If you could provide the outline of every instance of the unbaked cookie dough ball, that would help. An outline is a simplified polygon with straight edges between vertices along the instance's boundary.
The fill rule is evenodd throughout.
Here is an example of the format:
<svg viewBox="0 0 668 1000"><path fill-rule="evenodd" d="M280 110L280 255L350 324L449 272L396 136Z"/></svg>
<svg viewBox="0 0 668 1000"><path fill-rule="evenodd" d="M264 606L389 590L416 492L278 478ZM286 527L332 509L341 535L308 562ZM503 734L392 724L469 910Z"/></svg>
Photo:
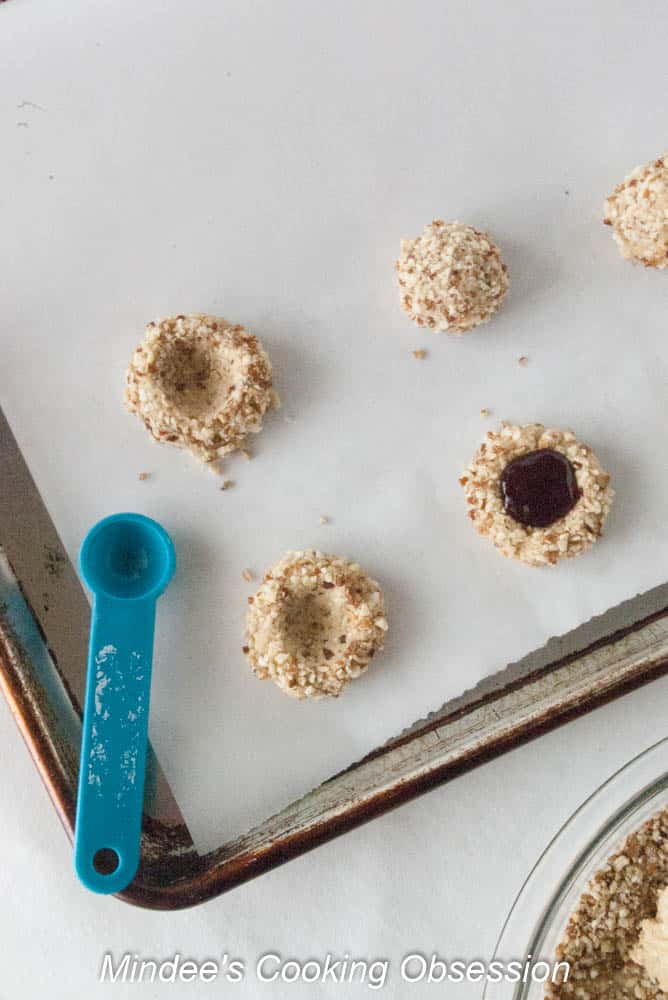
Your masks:
<svg viewBox="0 0 668 1000"><path fill-rule="evenodd" d="M606 200L604 222L613 227L613 236L623 257L660 270L668 268L668 153L651 163L634 169Z"/></svg>
<svg viewBox="0 0 668 1000"><path fill-rule="evenodd" d="M286 694L298 699L315 699L327 696L338 696L350 682L365 671L374 655L382 650L388 625L381 588L358 565L339 557L312 550L289 553L266 573L255 597L250 597L246 628L246 645L242 648L254 672L261 679L271 678Z"/></svg>
<svg viewBox="0 0 668 1000"><path fill-rule="evenodd" d="M507 271L499 250L488 234L458 222L448 223L436 219L424 228L422 235L401 242L401 254L396 264L401 306L418 325L438 331L448 331L459 334L466 332L487 321L498 309L509 287Z"/></svg>
<svg viewBox="0 0 668 1000"><path fill-rule="evenodd" d="M265 411L280 404L272 385L272 368L268 357L257 338L238 325L231 325L222 319L201 314L173 316L147 325L144 338L133 354L126 376L125 403L128 410L138 415L155 440L185 448L203 462L212 463L226 454L242 447L248 434L260 431Z"/></svg>
<svg viewBox="0 0 668 1000"><path fill-rule="evenodd" d="M533 566L553 565L562 559L571 558L589 549L601 535L614 495L608 474L589 447L579 442L572 431L547 430L541 423L518 426L503 423L497 432L489 432L460 480L469 506L468 515L480 534L488 536L502 554Z"/></svg>

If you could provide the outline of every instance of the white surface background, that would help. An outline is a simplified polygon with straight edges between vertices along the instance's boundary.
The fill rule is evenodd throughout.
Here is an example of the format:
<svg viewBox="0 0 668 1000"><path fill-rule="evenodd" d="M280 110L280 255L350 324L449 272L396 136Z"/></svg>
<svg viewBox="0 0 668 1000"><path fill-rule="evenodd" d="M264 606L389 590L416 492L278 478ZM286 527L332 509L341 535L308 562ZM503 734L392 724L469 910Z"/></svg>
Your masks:
<svg viewBox="0 0 668 1000"><path fill-rule="evenodd" d="M163 602L152 714L152 737L200 846L217 844L506 661L665 576L665 462L660 461L665 365L665 277L624 265L600 221L602 199L626 171L665 146L663 8L660 3L575 5L403 4L212 3L10 2L0 8L0 246L2 303L0 396L71 555L91 522L115 509L136 508L160 518L175 535L181 572ZM55 996L91 991L103 950L204 955L234 950L252 961L269 947L304 956L346 950L398 959L411 948L487 958L518 883L555 826L614 767L663 734L658 683L353 835L194 913L158 916L87 896L71 877L68 849L5 711L2 738L7 748L1 884L6 995L26 987ZM258 332L273 358L284 405L257 441L255 461L228 463L236 488L225 493L187 455L154 446L119 406L123 369L147 319L174 311L215 311ZM285 549L311 545L357 557L387 588L392 629L387 656L340 704L297 706L249 676L239 652L247 565L262 570ZM457 476L485 431L480 406L503 418L573 426L614 472L618 498L607 540L585 559L540 575L504 561L464 525ZM398 312L392 274L399 239L439 214L491 229L508 260L513 288L502 313L483 331L462 340L423 334ZM264 995L251 978L235 994ZM420 345L430 352L420 364L410 354ZM405 995L395 982L383 995Z"/></svg>

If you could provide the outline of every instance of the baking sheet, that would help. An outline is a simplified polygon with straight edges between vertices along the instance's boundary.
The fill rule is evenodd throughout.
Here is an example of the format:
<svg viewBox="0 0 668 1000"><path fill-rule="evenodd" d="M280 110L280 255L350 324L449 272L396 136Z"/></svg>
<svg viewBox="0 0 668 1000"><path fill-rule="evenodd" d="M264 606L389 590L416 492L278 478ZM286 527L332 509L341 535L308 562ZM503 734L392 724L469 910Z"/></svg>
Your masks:
<svg viewBox="0 0 668 1000"><path fill-rule="evenodd" d="M660 100L664 82L660 3L645 3L641 22L629 6L605 4L605 15L563 4L496 6L483 3L344 3L332 9L304 2L217 4L119 0L112 9L97 0L34 4L4 4L0 37L0 204L2 402L72 559L89 524L115 510L136 509L162 520L177 542L178 574L160 605L151 736L200 850L234 836L447 700L537 645L665 578L666 276L623 263L601 221L603 198L629 168L662 152L666 134ZM148 319L189 310L217 313L258 333L271 355L284 405L252 444L254 459L229 459L230 491L187 455L155 444L120 404L124 369ZM386 653L337 703L298 704L251 676L241 652L248 566L260 573L286 550L312 546L356 558L385 586L391 626ZM573 427L613 473L618 495L606 538L584 559L539 572L504 560L468 524L457 478L487 429L502 419ZM509 266L512 288L502 313L478 332L461 339L419 331L399 310L392 272L399 241L440 215L491 230Z"/></svg>

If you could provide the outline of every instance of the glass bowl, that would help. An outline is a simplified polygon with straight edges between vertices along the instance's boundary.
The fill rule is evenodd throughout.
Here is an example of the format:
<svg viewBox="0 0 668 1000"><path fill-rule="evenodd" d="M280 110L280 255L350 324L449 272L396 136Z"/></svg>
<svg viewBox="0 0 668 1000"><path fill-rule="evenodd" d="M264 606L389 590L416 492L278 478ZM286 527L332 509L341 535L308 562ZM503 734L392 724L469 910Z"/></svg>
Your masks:
<svg viewBox="0 0 668 1000"><path fill-rule="evenodd" d="M530 955L534 961L554 962L556 947L562 936L569 918L592 876L623 843L628 835L668 804L668 737L647 749L614 774L576 810L548 845L521 888L501 932L494 957L498 961L525 961ZM525 983L487 982L483 1000L544 1000L546 984L529 980Z"/></svg>

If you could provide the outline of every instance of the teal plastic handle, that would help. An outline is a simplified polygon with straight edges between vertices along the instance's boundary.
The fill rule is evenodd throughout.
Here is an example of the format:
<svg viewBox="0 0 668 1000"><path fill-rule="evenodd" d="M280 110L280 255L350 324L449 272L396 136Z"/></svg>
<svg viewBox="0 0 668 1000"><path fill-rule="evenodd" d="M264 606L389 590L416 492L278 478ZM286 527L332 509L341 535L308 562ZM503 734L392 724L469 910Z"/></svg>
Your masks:
<svg viewBox="0 0 668 1000"><path fill-rule="evenodd" d="M87 535L80 553L81 572L94 597L92 613L75 832L75 868L80 881L90 890L102 893L117 893L131 883L139 864L155 620L157 599L169 582L175 569L175 554L169 535L155 522L139 514L119 514L99 522Z"/></svg>

